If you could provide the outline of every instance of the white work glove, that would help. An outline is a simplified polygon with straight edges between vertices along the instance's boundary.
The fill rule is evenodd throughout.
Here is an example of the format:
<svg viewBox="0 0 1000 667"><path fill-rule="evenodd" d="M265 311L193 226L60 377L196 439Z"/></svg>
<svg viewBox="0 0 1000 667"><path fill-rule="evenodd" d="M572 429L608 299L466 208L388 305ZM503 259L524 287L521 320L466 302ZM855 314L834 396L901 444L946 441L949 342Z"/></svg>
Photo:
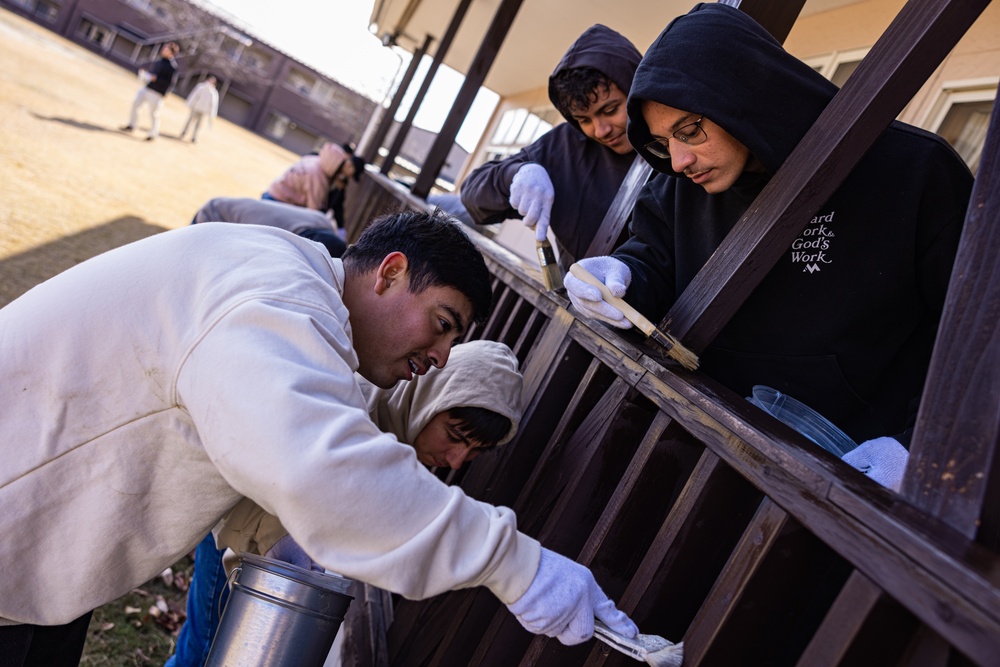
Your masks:
<svg viewBox="0 0 1000 667"><path fill-rule="evenodd" d="M533 163L526 163L518 169L511 182L509 203L522 217L524 224L530 227L535 227L536 241L542 241L546 239L554 197L554 189L547 171L540 165Z"/></svg>
<svg viewBox="0 0 1000 667"><path fill-rule="evenodd" d="M880 484L895 491L899 491L908 460L908 452L898 441L891 437L883 436L862 443L842 457L842 460Z"/></svg>
<svg viewBox="0 0 1000 667"><path fill-rule="evenodd" d="M564 286L572 303L582 314L605 322L617 328L627 329L633 326L625 317L621 311L604 300L599 289L575 277L570 272L564 276ZM610 256L600 256L581 259L577 263L606 285L613 296L623 297L631 280L631 272L626 264Z"/></svg>
<svg viewBox="0 0 1000 667"><path fill-rule="evenodd" d="M530 632L556 638L565 645L579 644L593 637L595 616L615 632L628 638L634 638L638 633L638 628L625 613L620 611L601 589L589 569L548 549L542 548L539 568L532 583L521 598L507 606L524 628Z"/></svg>
<svg viewBox="0 0 1000 667"><path fill-rule="evenodd" d="M325 572L324 568L313 561L299 545L294 540L290 534L279 539L265 555L268 558L292 564L303 569L319 572Z"/></svg>

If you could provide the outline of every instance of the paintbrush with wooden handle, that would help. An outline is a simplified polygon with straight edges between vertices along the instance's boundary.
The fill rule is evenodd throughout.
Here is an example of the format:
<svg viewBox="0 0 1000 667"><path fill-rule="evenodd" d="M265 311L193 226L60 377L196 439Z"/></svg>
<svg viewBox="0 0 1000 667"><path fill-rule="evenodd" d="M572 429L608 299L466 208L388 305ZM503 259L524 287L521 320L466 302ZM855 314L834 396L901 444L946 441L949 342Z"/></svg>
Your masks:
<svg viewBox="0 0 1000 667"><path fill-rule="evenodd" d="M660 636L640 634L634 638L630 639L616 633L603 623L595 618L595 636L606 644L627 655L639 661L643 661L652 667L678 667L682 666L684 651L683 642L674 644Z"/></svg>
<svg viewBox="0 0 1000 667"><path fill-rule="evenodd" d="M622 299L614 296L604 284L578 263L574 263L570 268L570 272L579 279L599 289L604 300L621 311L626 319L642 331L645 335L664 348L669 356L689 370L696 370L698 366L698 358L696 354L686 348L674 337L657 329L653 323Z"/></svg>

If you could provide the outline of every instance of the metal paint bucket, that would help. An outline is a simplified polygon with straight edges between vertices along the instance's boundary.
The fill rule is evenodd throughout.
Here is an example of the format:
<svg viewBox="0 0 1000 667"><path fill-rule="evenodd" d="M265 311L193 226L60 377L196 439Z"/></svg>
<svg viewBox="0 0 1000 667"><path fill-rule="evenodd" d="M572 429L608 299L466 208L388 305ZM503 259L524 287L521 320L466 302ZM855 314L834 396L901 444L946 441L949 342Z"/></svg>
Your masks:
<svg viewBox="0 0 1000 667"><path fill-rule="evenodd" d="M242 554L240 564L234 571L230 594L208 656L206 667L321 667L325 661L353 596L346 594L352 580L330 573L319 573L303 569L288 563L250 554Z"/></svg>

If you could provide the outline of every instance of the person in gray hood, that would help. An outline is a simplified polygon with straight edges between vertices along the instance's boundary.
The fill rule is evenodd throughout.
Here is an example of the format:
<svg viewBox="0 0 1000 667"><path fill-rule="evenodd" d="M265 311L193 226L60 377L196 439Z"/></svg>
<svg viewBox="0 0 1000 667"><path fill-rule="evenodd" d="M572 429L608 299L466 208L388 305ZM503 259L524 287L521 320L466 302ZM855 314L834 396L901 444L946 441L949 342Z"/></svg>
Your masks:
<svg viewBox="0 0 1000 667"><path fill-rule="evenodd" d="M906 450L924 382L973 183L970 171L944 139L918 128L893 121L700 357L704 372L745 397L756 383L769 386L800 400L830 419L861 445L844 458L886 486L898 487L905 467ZM609 257L589 258L580 263L652 320L660 320L758 196L836 94L837 87L790 54L748 15L730 6L705 3L673 21L652 44L637 71L628 101L629 140L658 173L642 190L633 212L630 239ZM591 287L568 275L564 284L575 307L625 329L631 325Z"/></svg>
<svg viewBox="0 0 1000 667"><path fill-rule="evenodd" d="M523 410L521 397L523 381L517 358L508 346L498 342L479 339L453 347L447 367L429 369L426 374L388 388L379 388L356 374L371 420L384 432L393 434L400 442L412 445L418 461L427 466L457 469L480 454L509 442L516 434ZM165 667L199 667L205 664L228 596L228 576L223 561L225 550L266 555L309 569L315 567L310 558L291 538L279 519L247 497L226 514L214 530L198 546L195 552L195 565L186 602L187 618L178 635L175 654L167 660ZM274 202L258 202L285 206Z"/></svg>
<svg viewBox="0 0 1000 667"><path fill-rule="evenodd" d="M510 218L522 218L525 224L536 229L536 240L543 240L551 223L564 273L576 259L584 256L634 159L635 154L626 134L627 117L625 101L642 54L624 36L603 25L593 25L577 39L562 58L550 77L548 86L549 98L567 122L555 127L519 152L505 159L488 162L472 172L461 185L461 199L470 216L478 224L498 223Z"/></svg>

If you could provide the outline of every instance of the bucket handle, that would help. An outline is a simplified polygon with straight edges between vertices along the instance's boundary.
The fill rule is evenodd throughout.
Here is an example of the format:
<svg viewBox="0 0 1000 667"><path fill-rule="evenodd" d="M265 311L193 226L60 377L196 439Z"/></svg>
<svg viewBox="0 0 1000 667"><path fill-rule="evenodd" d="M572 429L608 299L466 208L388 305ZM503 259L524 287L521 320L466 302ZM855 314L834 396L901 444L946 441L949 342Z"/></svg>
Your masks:
<svg viewBox="0 0 1000 667"><path fill-rule="evenodd" d="M227 577L225 585L225 589L231 589L232 585L232 582L237 574L242 570L242 566L236 566ZM218 615L221 620L224 609L223 604L223 597L221 594L218 601Z"/></svg>

